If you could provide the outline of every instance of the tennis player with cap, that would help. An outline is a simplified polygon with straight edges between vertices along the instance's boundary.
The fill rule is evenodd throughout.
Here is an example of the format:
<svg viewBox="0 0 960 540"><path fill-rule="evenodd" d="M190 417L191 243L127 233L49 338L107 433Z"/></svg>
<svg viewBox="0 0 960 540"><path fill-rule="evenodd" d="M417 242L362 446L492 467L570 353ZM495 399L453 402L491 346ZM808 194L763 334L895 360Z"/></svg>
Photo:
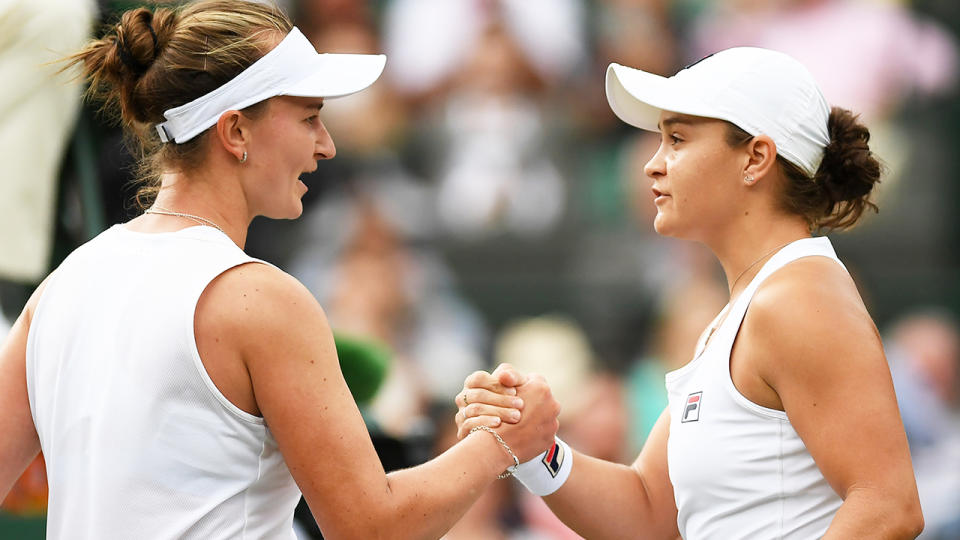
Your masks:
<svg viewBox="0 0 960 540"><path fill-rule="evenodd" d="M164 8L128 10L113 29L72 57L96 95L119 107L120 120L141 145L147 177L156 179L155 200L142 217L114 226L71 254L35 292L0 352L0 499L42 448L50 484L47 538L82 539L132 538L295 538L291 519L302 491L327 538L437 538L449 529L497 476L548 448L556 431L558 407L544 382L535 378L503 398L504 407L525 411L522 422L481 428L430 463L386 475L339 368L331 332L320 306L300 283L273 266L252 259L241 250L253 217L298 218L306 186L297 178L336 154L334 144L317 115L325 99L355 93L377 80L386 60L381 56L319 54L275 7L251 1L202 0L177 11Z"/></svg>
<svg viewBox="0 0 960 540"><path fill-rule="evenodd" d="M869 131L847 110L829 107L808 70L783 53L755 48L737 48L719 52L667 78L614 64L607 69L606 92L613 111L628 124L661 134L661 145L645 167L658 208L653 227L661 234L705 243L717 256L727 277L731 301L704 332L689 364L666 375L669 403L635 462L629 466L605 462L575 452L558 439L548 452L520 466L517 477L567 524L587 538L774 539L914 538L922 531L923 522L907 443L879 336L853 282L826 237L813 237L814 231L849 228L872 204L868 197L880 175L880 165L868 148ZM458 397L460 434L490 421L499 411L483 403L500 387L523 382L524 376L505 364L492 374L474 373Z"/></svg>

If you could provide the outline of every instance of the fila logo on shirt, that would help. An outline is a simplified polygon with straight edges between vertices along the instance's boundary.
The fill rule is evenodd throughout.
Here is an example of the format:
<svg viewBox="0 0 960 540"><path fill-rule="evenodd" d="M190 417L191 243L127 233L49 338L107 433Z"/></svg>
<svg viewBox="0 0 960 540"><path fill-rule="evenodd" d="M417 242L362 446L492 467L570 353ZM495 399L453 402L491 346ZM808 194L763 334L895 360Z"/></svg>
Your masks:
<svg viewBox="0 0 960 540"><path fill-rule="evenodd" d="M683 413L681 418L681 422L695 422L699 420L700 407L702 399L702 391L691 393L687 398L684 407Z"/></svg>
<svg viewBox="0 0 960 540"><path fill-rule="evenodd" d="M550 450L546 452L542 462L553 477L556 477L560 470L564 457L564 451L563 447L555 441Z"/></svg>

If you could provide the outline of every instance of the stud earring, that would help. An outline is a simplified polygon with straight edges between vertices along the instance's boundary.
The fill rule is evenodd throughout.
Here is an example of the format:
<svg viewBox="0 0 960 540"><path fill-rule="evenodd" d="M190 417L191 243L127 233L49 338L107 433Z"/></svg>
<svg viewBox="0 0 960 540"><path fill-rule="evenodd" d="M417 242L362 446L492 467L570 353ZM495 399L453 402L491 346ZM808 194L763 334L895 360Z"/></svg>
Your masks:
<svg viewBox="0 0 960 540"><path fill-rule="evenodd" d="M755 181L754 177L753 176L748 174L749 175L745 175L744 180L745 183L749 184L753 184Z"/></svg>
<svg viewBox="0 0 960 540"><path fill-rule="evenodd" d="M247 151L244 151L242 156L238 163L242 164L245 163L247 160L247 155L248 157Z"/></svg>

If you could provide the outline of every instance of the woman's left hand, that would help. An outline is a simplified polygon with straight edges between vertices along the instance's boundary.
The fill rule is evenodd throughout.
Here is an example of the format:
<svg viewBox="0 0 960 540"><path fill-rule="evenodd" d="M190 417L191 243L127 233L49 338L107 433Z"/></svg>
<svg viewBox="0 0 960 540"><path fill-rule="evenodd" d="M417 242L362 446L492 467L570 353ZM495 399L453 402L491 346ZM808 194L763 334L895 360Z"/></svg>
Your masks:
<svg viewBox="0 0 960 540"><path fill-rule="evenodd" d="M455 419L458 426L458 439L466 436L471 428L480 425L491 427L497 427L504 423L516 424L521 420L524 404L522 398L518 397L516 387L528 380L509 364L500 364L492 374L482 370L475 372L466 378L463 389L454 399L458 409Z"/></svg>

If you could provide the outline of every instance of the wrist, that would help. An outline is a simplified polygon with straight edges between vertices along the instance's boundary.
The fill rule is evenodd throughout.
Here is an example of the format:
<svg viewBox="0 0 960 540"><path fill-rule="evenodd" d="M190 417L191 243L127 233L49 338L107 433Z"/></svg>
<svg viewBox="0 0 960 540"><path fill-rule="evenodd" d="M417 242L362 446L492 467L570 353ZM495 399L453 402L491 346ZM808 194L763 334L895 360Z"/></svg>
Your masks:
<svg viewBox="0 0 960 540"><path fill-rule="evenodd" d="M476 426L470 430L469 436L481 431L490 433L486 438L494 441L497 446L501 460L497 462L502 464L502 468L498 468L498 471L504 471L499 473L498 479L502 479L507 477L513 475L520 463L516 455L510 447L495 430L486 426ZM506 463L501 459L506 459Z"/></svg>
<svg viewBox="0 0 960 540"><path fill-rule="evenodd" d="M572 469L573 451L567 444L560 439L555 437L554 444L544 452L529 461L520 464L514 475L527 489L536 495L541 496L550 495L559 489L567 480Z"/></svg>

